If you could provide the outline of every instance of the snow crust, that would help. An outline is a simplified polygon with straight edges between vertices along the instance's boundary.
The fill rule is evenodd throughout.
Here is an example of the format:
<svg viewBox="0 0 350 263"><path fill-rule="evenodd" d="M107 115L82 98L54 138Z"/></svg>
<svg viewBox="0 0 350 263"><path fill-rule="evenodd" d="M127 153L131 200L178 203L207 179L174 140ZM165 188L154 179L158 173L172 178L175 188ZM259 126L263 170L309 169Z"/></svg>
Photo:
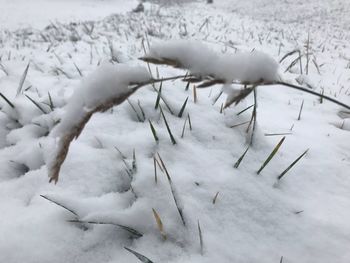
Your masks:
<svg viewBox="0 0 350 263"><path fill-rule="evenodd" d="M240 52L233 54L226 53L222 54L214 51L199 41L177 40L173 40L152 45L150 52L145 56L159 59L166 58L178 61L185 68L190 70L192 74L203 76L212 76L215 78L222 79L228 82L236 81L253 83L263 81L272 82L278 79L278 63L270 56L262 52L254 50L251 52Z"/></svg>

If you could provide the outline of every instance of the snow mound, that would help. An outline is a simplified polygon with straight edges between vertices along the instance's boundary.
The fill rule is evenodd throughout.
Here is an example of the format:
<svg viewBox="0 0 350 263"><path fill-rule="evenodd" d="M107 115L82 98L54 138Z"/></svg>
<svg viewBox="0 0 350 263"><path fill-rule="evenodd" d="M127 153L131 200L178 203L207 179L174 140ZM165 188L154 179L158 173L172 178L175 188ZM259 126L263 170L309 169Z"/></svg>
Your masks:
<svg viewBox="0 0 350 263"><path fill-rule="evenodd" d="M200 42L184 40L176 40L178 41L163 42L153 45L148 54L144 57L160 60L170 60L175 61L178 67L189 69L192 74L202 76L209 76L223 80L226 82L238 81L243 83L272 82L277 80L278 74L278 64L275 60L265 53L254 50L251 52L241 52L234 54L219 54Z"/></svg>

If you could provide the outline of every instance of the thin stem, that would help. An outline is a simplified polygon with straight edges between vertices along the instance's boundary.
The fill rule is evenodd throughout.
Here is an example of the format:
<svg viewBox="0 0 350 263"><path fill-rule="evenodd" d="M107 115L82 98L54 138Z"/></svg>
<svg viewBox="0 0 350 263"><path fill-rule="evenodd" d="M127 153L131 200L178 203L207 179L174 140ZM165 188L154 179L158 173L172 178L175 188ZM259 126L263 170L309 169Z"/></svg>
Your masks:
<svg viewBox="0 0 350 263"><path fill-rule="evenodd" d="M350 106L343 103L330 97L323 94L320 94L309 89L303 88L303 87L288 83L281 81L277 81L277 82L266 84L263 85L281 85L295 89L305 92L330 101L336 104L346 108L350 110Z"/></svg>

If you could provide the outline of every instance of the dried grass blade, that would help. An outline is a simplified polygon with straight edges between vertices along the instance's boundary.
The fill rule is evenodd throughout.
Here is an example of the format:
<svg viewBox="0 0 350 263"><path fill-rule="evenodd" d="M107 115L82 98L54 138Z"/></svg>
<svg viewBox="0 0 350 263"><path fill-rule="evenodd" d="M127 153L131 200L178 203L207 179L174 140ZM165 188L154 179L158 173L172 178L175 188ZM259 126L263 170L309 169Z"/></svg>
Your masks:
<svg viewBox="0 0 350 263"><path fill-rule="evenodd" d="M159 215L156 211L156 210L152 208L153 214L155 218L157 225L158 228L163 239L166 240L167 238L165 233L164 230L163 224L161 219Z"/></svg>

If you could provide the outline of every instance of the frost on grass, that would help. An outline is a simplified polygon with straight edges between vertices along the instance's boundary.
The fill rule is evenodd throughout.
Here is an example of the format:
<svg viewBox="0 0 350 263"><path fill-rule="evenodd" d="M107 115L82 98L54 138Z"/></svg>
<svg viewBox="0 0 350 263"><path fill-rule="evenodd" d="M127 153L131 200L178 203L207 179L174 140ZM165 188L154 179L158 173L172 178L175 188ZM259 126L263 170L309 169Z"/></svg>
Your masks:
<svg viewBox="0 0 350 263"><path fill-rule="evenodd" d="M86 124L94 113L99 112L103 112L114 106L122 103L142 85L150 81L151 77L145 68L141 67L134 67L118 64L119 65L104 64L88 77L83 80L81 87L76 90L68 102L65 108L65 112L60 123L51 133L51 137L58 138L58 144L54 151L53 155L48 160L48 165L50 181L57 182L60 168L67 155L70 143L73 139L78 137Z"/></svg>
<svg viewBox="0 0 350 263"><path fill-rule="evenodd" d="M241 52L233 54L222 54L214 51L202 43L195 41L178 40L178 41L161 42L152 46L149 52L143 59L154 63L167 64L175 67L184 68L190 70L191 74L201 77L209 76L215 79L221 80L226 83L237 81L243 83L272 82L276 81L278 76L278 65L276 61L267 54L255 50L251 52Z"/></svg>

